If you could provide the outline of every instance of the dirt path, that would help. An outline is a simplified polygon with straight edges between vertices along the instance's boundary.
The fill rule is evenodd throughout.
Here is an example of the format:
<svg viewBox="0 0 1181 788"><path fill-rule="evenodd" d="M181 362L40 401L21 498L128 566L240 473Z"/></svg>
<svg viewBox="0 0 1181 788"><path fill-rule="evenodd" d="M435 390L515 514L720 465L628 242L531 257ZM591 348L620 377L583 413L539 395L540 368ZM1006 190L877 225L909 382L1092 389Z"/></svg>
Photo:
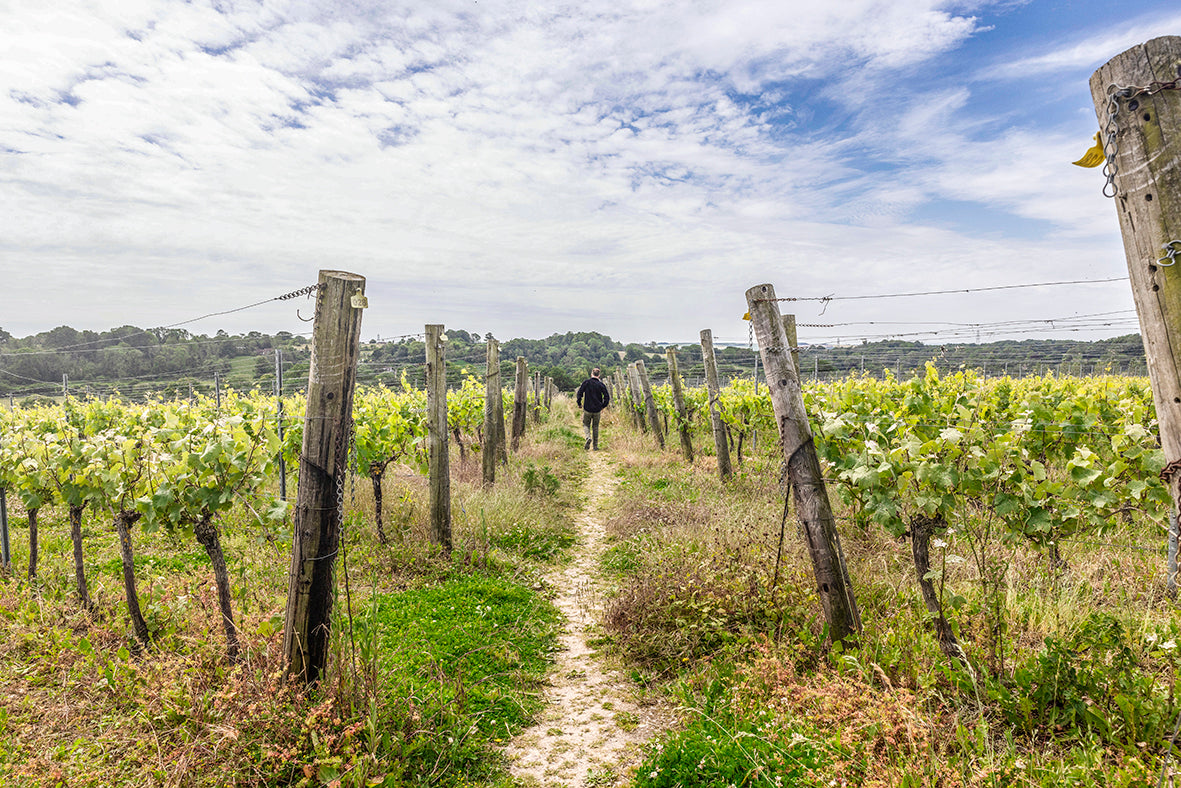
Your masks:
<svg viewBox="0 0 1181 788"><path fill-rule="evenodd" d="M518 785L548 788L573 788L621 785L641 757L640 746L669 725L672 717L665 709L636 702L633 684L617 672L605 669L597 653L585 642L596 633L603 600L599 577L599 557L604 548L604 530L597 511L601 503L612 495L617 482L610 464L598 451L589 453L590 474L586 484L587 504L576 520L581 539L571 563L549 577L558 591L555 603L568 620L547 692L548 705L540 723L513 740L506 750L511 772Z"/></svg>

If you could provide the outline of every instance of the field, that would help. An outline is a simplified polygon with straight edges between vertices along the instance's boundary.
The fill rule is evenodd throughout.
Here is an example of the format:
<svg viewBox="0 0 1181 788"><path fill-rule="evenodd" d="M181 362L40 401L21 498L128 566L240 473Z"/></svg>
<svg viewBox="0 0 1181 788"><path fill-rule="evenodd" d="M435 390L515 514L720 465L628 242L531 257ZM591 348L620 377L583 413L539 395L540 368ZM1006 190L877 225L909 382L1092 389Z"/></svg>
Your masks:
<svg viewBox="0 0 1181 788"><path fill-rule="evenodd" d="M596 770L578 784L659 786L894 785L1154 785L1167 773L1181 705L1176 699L1178 622L1165 577L1165 496L1147 383L1138 379L990 379L930 374L906 381L851 379L806 391L863 627L855 643L830 647L804 541L785 510L778 450L764 394L737 383L722 397L734 449L743 448L732 479L719 479L701 392L685 426L697 452L690 464L671 439L664 450L635 423L624 400L607 412L602 453L618 483L598 510L607 531L598 569L607 592L593 647L628 676L629 699L675 709L676 723L651 739L632 770ZM113 496L85 508L80 534L89 605L83 605L72 548L69 494L46 477L37 498L34 469L9 470L14 569L0 583L0 777L6 785L386 785L509 786L504 747L542 714L546 676L562 625L547 578L576 549L587 464L572 404L560 397L487 490L481 486L478 454L453 448L454 551L447 557L426 537L426 479L416 470L414 408L397 410L379 394L358 403L357 457L365 450L365 413L402 413L383 422L402 453L378 478L385 524L379 534L369 472L347 485L330 674L312 693L286 681L279 659L291 540L284 509L273 507L271 412L247 402L225 440L263 447L255 459L232 463L235 497L215 514L239 647L233 654L208 547L195 541L202 509L185 510L180 473L165 461L148 475L160 482L122 510L137 511L133 565L147 638L141 637L129 613ZM31 580L27 508L38 509L39 557ZM929 564L917 573L914 534L928 536ZM153 424L177 441L185 416ZM675 431L681 425L660 389L663 414ZM44 439L62 457L70 444Z"/></svg>

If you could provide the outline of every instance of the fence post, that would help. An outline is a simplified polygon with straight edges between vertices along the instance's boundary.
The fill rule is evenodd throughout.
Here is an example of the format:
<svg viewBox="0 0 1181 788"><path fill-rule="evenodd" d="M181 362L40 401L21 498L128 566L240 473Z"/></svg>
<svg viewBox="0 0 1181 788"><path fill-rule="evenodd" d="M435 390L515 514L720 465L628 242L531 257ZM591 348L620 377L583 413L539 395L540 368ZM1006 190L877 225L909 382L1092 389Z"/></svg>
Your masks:
<svg viewBox="0 0 1181 788"><path fill-rule="evenodd" d="M445 552L450 553L452 545L451 530L450 485L448 446L447 401L444 325L428 324L426 328L426 353L429 490L431 537L433 542L442 546Z"/></svg>
<svg viewBox="0 0 1181 788"><path fill-rule="evenodd" d="M701 346L708 392L709 411L720 477L724 481L732 477L732 471L726 429L721 417L719 400L720 394L720 386L711 329L703 329L700 333Z"/></svg>
<svg viewBox="0 0 1181 788"><path fill-rule="evenodd" d="M795 503L797 515L803 526L812 560L817 587L832 641L852 645L861 629L860 618L805 409L800 380L790 358L786 335L777 304L774 288L768 283L748 289L746 297L764 368L787 470L787 477Z"/></svg>
<svg viewBox="0 0 1181 788"><path fill-rule="evenodd" d="M307 684L316 683L327 664L334 585L334 571L342 514L339 497L347 472L348 441L359 347L365 277L340 271L320 271L316 305L297 499L294 511L293 548L284 626L284 650L288 674L299 676Z"/></svg>
<svg viewBox="0 0 1181 788"><path fill-rule="evenodd" d="M633 421L641 428L642 432L647 433L648 425L644 415L644 404L638 368L639 362L632 362L628 367L628 391Z"/></svg>
<svg viewBox="0 0 1181 788"><path fill-rule="evenodd" d="M686 460L691 465L694 461L694 456L690 433L690 426L689 415L685 404L681 379L677 362L677 352L674 347L670 347L665 351L668 360L669 378L671 383L682 449Z"/></svg>
<svg viewBox="0 0 1181 788"><path fill-rule="evenodd" d="M794 314L783 315L783 322L789 348L793 365L797 373L797 378L799 375L799 354L796 318Z"/></svg>
<svg viewBox="0 0 1181 788"><path fill-rule="evenodd" d="M503 428L497 429L496 421L498 409L497 405L501 398L499 351L498 341L489 337L486 349L486 371L485 375L486 391L483 432L482 461L483 483L487 486L494 484L498 441Z"/></svg>
<svg viewBox="0 0 1181 788"><path fill-rule="evenodd" d="M0 483L0 571L6 574L11 571L11 560L6 493L6 488ZM0 436L0 443L2 443L2 436Z"/></svg>
<svg viewBox="0 0 1181 788"><path fill-rule="evenodd" d="M516 373L513 408L513 414L511 438L511 448L514 453L518 450L520 439L525 434L527 417L527 393L528 379L527 362L523 356L518 356L516 363Z"/></svg>
<svg viewBox="0 0 1181 788"><path fill-rule="evenodd" d="M657 410L652 389L644 362L639 359L636 363L636 368L643 396L643 401L646 411L650 428L653 433L660 448L664 449L665 441L658 410Z"/></svg>
<svg viewBox="0 0 1181 788"><path fill-rule="evenodd" d="M1113 196L1122 233L1133 297L1138 314L1159 427L1174 511L1181 505L1181 357L1181 266L1176 265L1181 256L1181 89L1160 89L1153 83L1176 83L1181 75L1181 36L1164 36L1128 49L1095 71L1090 78L1090 89L1100 124L1109 179L1103 193Z"/></svg>
<svg viewBox="0 0 1181 788"><path fill-rule="evenodd" d="M286 465L282 450L282 444L285 432L284 428L283 389L282 356L281 349L275 348L275 392L277 408L277 434L280 444L278 455L280 493L281 500L287 501L287 490Z"/></svg>
<svg viewBox="0 0 1181 788"><path fill-rule="evenodd" d="M502 371L498 365L497 375L498 391L495 400L495 416L496 438L495 449L497 459L501 465L508 466L508 443L506 433L503 393L503 378ZM497 345L497 352L499 357L499 345Z"/></svg>

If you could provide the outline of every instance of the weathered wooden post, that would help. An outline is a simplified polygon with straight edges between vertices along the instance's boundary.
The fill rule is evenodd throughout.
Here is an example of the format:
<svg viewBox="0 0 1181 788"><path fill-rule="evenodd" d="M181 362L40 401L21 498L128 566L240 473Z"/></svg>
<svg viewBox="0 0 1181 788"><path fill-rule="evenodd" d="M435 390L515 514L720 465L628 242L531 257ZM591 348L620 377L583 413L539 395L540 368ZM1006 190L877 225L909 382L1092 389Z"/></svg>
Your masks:
<svg viewBox="0 0 1181 788"><path fill-rule="evenodd" d="M636 364L636 368L641 387L644 405L647 415L650 429L653 433L660 448L664 450L665 440L659 413L656 406L652 389L644 362L640 359Z"/></svg>
<svg viewBox="0 0 1181 788"><path fill-rule="evenodd" d="M497 460L497 444L503 429L503 422L498 430L496 421L501 402L500 366L499 361L499 346L497 340L488 338L486 349L486 370L485 374L486 392L484 415L482 455L482 476L484 485L489 486L495 482L495 468Z"/></svg>
<svg viewBox="0 0 1181 788"><path fill-rule="evenodd" d="M634 362L628 365L628 390L633 420L645 434L648 430L648 425L644 415L644 410L642 390L638 368L638 362Z"/></svg>
<svg viewBox="0 0 1181 788"><path fill-rule="evenodd" d="M783 322L789 348L793 365L797 373L797 378L799 375L799 352L796 319L794 314L783 315Z"/></svg>
<svg viewBox="0 0 1181 788"><path fill-rule="evenodd" d="M445 552L450 553L452 545L451 524L449 455L449 439L447 417L447 400L444 325L428 324L426 328L425 352L426 356L429 493L431 536L433 542L443 547Z"/></svg>
<svg viewBox="0 0 1181 788"><path fill-rule="evenodd" d="M527 418L527 397L528 375L527 364L524 356L518 356L516 363L516 373L513 408L513 415L511 437L511 448L514 453L518 450L520 439L525 434Z"/></svg>
<svg viewBox="0 0 1181 788"><path fill-rule="evenodd" d="M732 471L726 429L721 417L719 398L720 398L720 385L711 329L702 329L700 335L708 397L711 426L713 434L720 478L724 481L732 477Z"/></svg>
<svg viewBox="0 0 1181 788"><path fill-rule="evenodd" d="M336 560L342 511L362 310L366 306L363 277L342 271L321 271L319 275L298 488L294 513L293 546L284 631L284 651L288 673L300 677L307 685L317 682L327 663Z"/></svg>
<svg viewBox="0 0 1181 788"><path fill-rule="evenodd" d="M277 435L281 447L285 434L283 396L283 372L282 353L281 349L275 348L275 392L277 413L276 418ZM287 482L286 465L281 448L277 455L277 462L279 469L279 481L280 499L287 501ZM219 395L218 405L220 409L220 393Z"/></svg>
<svg viewBox="0 0 1181 788"><path fill-rule="evenodd" d="M540 371L536 370L533 374L532 378L533 404L532 412L534 425L540 423L541 417L541 410L542 394L541 390L542 376Z"/></svg>
<svg viewBox="0 0 1181 788"><path fill-rule="evenodd" d="M1097 70L1090 78L1090 88L1100 125L1107 179L1104 194L1114 198L1123 239L1133 297L1136 305L1155 403L1161 443L1167 463L1162 475L1168 479L1175 513L1181 503L1181 277L1181 211L1181 36L1164 36L1126 50ZM1171 541L1176 539L1176 525L1171 525ZM1170 589L1175 591L1175 575L1169 578Z"/></svg>
<svg viewBox="0 0 1181 788"><path fill-rule="evenodd" d="M818 591L828 624L832 641L852 645L861 629L860 618L809 425L798 374L790 358L786 335L777 304L774 288L768 283L748 289L746 297L766 376L787 469L787 477L795 503L795 508L808 542Z"/></svg>
<svg viewBox="0 0 1181 788"><path fill-rule="evenodd" d="M503 392L503 371L502 367L499 371L501 383L499 391L495 401L496 412L495 416L496 438L495 449L498 462L502 465L508 465L508 443L506 431Z"/></svg>
<svg viewBox="0 0 1181 788"><path fill-rule="evenodd" d="M690 425L689 416L684 399L683 388L678 366L676 348L670 347L665 351L668 362L669 376L671 382L681 444L686 461L692 465L694 459L693 450L690 433Z"/></svg>

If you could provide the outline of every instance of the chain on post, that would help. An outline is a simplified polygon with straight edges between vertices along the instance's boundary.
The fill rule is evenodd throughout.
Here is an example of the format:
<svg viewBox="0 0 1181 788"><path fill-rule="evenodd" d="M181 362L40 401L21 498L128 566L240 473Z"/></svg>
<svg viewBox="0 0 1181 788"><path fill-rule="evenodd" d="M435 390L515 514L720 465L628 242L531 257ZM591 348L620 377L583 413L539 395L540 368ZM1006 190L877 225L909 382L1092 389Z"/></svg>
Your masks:
<svg viewBox="0 0 1181 788"><path fill-rule="evenodd" d="M338 533L343 532L344 524L344 487L347 474L347 439L346 434L351 432L351 424L346 421L337 433L336 442L336 448L334 460L334 470L336 494Z"/></svg>
<svg viewBox="0 0 1181 788"><path fill-rule="evenodd" d="M1119 150L1118 135L1120 131L1119 116L1121 109L1121 100L1126 101L1130 112L1138 109L1138 99L1142 96L1155 94L1165 90L1181 90L1181 78L1168 82L1154 81L1145 86L1123 86L1112 84L1108 86L1107 120L1102 129L1102 138L1105 161L1102 171L1106 179L1102 192L1106 197L1113 198L1120 192L1115 180L1118 169L1115 160Z"/></svg>
<svg viewBox="0 0 1181 788"><path fill-rule="evenodd" d="M1165 256L1158 258L1157 265L1161 267L1170 267L1176 264L1178 260L1178 256L1181 255L1181 240L1172 240L1162 246L1166 252Z"/></svg>

